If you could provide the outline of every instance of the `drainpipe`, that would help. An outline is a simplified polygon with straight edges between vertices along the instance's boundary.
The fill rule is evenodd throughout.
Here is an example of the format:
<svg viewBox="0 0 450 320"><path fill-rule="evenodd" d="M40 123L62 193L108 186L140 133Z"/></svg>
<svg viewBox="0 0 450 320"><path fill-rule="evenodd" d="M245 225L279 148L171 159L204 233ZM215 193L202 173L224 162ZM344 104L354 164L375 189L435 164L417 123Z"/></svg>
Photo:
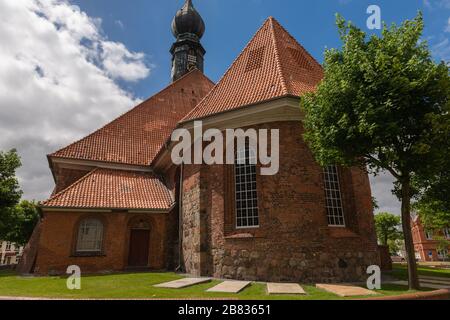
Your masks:
<svg viewBox="0 0 450 320"><path fill-rule="evenodd" d="M184 163L182 163L180 167L180 177L179 184L180 188L179 193L178 205L179 213L178 211L179 218L178 216L179 230L179 244L178 249L179 253L178 260L178 265L176 269L176 272L184 272L184 269L182 259L183 227L183 218L182 220L183 212L183 183L184 167Z"/></svg>

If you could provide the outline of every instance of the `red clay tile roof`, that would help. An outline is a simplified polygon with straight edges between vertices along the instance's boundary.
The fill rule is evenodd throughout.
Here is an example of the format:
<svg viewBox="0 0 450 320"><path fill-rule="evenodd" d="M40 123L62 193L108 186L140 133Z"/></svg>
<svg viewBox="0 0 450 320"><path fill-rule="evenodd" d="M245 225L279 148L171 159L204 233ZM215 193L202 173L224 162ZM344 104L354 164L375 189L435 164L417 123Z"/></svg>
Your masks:
<svg viewBox="0 0 450 320"><path fill-rule="evenodd" d="M195 107L202 98L210 91L214 84L201 71L195 70L170 85L160 92L97 131L86 137L50 155L52 157L92 160L137 165L149 165L169 136L179 120Z"/></svg>
<svg viewBox="0 0 450 320"><path fill-rule="evenodd" d="M118 170L104 169L97 168L92 171L82 178L64 190L60 192L41 204L43 208L60 208L97 209L105 208L112 209L157 209L166 210L170 209L174 202L170 192L161 181L149 173L134 172Z"/></svg>
<svg viewBox="0 0 450 320"><path fill-rule="evenodd" d="M185 122L210 116L219 113L232 110L241 107L285 96L300 96L307 92L313 91L324 75L321 65L271 16L252 39L222 78L207 96L180 122Z"/></svg>

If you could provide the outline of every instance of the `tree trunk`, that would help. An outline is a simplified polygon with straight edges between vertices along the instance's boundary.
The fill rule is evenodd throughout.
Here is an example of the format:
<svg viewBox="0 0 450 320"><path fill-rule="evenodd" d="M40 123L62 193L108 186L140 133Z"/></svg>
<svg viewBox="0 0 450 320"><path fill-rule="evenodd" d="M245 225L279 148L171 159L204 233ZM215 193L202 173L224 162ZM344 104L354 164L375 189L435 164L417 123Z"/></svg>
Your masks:
<svg viewBox="0 0 450 320"><path fill-rule="evenodd" d="M417 270L417 265L416 261L411 229L410 203L411 199L410 190L410 178L408 177L401 181L402 189L402 204L401 208L402 222L402 227L404 235L406 253L407 257L406 258L408 266L408 272L409 290L419 290L419 282Z"/></svg>

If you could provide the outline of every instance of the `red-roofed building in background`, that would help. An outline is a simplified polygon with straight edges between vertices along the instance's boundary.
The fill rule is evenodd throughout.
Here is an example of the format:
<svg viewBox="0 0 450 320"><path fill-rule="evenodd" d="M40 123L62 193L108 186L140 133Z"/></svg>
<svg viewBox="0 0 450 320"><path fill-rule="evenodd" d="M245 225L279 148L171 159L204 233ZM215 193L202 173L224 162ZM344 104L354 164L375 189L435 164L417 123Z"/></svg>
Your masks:
<svg viewBox="0 0 450 320"><path fill-rule="evenodd" d="M425 262L442 261L448 261L450 249L450 228L445 228L441 230L430 230L425 228L417 215L411 223L412 234L416 257L417 260Z"/></svg>
<svg viewBox="0 0 450 320"><path fill-rule="evenodd" d="M50 199L42 203L43 219L33 237L35 244L27 246L34 255L26 259L30 271L40 274L64 273L68 265L79 265L82 272L120 271L129 269L176 270L198 276L269 281L323 282L356 281L365 279L367 266L379 264L370 186L367 173L359 168L320 167L303 139L302 112L299 105L301 95L315 90L324 75L321 65L272 17L267 20L217 84L213 84L203 73L205 50L199 42L206 28L202 19L189 0L173 19L172 30L177 40L172 47L172 85L92 134L48 156L56 187ZM203 120L204 129L278 129L280 136L280 169L277 175L268 176L257 174L260 165L175 165L171 160L172 144L169 137L175 128L193 129L195 120Z"/></svg>

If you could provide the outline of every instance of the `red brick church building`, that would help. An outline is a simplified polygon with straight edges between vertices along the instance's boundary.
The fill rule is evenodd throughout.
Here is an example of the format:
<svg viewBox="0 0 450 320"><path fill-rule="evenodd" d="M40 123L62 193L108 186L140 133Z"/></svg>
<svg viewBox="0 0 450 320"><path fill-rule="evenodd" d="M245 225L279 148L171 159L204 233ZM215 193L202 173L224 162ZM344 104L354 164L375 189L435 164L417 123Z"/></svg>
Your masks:
<svg viewBox="0 0 450 320"><path fill-rule="evenodd" d="M33 270L37 274L64 273L68 265L79 265L83 273L132 270L176 270L196 275L238 279L276 281L292 280L304 282L323 281L351 281L364 279L367 266L379 263L368 174L359 168L320 167L302 138L302 111L299 106L300 96L314 90L323 77L322 67L273 17L267 20L216 85L202 73L205 51L200 42L205 29L203 20L188 0L175 17L172 26L176 41L171 49L173 58L172 83L163 90L92 134L48 156L48 160L56 185L53 195L41 205L43 216L36 241ZM192 129L194 120L202 120L204 128L231 129L239 128L280 129L280 171L271 177L257 174L259 165L174 165L171 160L171 134L175 128Z"/></svg>

